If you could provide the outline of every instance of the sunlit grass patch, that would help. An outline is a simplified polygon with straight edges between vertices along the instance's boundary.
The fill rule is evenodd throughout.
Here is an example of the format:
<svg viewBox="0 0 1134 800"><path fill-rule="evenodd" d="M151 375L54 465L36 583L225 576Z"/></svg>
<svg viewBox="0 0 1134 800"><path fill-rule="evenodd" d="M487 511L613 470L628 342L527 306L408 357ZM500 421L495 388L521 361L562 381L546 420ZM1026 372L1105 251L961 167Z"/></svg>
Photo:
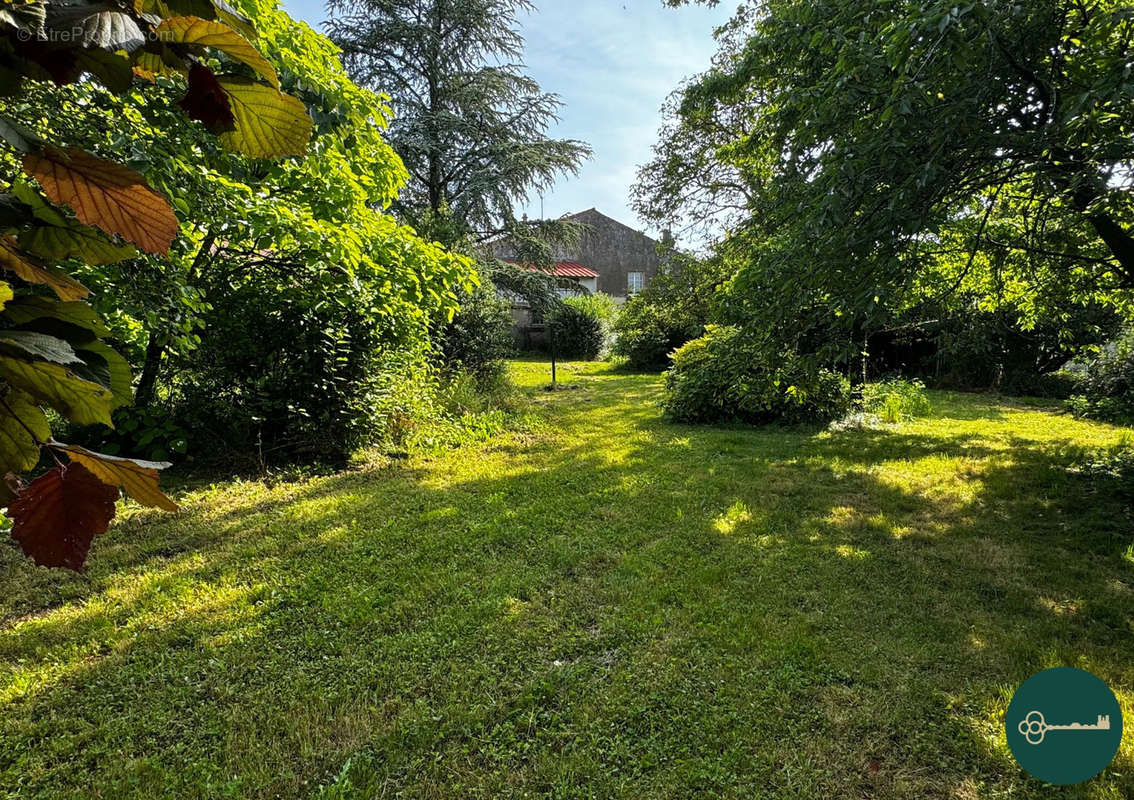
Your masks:
<svg viewBox="0 0 1134 800"><path fill-rule="evenodd" d="M178 516L132 509L96 544L85 576L37 571L11 548L0 550L5 593L0 599L0 796L19 797L694 797L1047 797L1050 793L1017 769L1003 741L1001 717L1012 689L1035 670L1062 662L1085 667L1107 680L1129 710L1134 694L1134 555L1128 497L1110 475L1077 468L1081 459L1119 446L1128 432L1000 399L931 392L932 414L894 425L838 430L681 426L664 422L656 405L659 377L612 372L606 363L562 365L577 390L545 393L547 362L526 361L513 368L539 419L536 433L511 427L395 459L378 456L344 473L218 483L182 492ZM1128 739L1112 768L1077 795L1097 799L1134 795L1134 744Z"/></svg>

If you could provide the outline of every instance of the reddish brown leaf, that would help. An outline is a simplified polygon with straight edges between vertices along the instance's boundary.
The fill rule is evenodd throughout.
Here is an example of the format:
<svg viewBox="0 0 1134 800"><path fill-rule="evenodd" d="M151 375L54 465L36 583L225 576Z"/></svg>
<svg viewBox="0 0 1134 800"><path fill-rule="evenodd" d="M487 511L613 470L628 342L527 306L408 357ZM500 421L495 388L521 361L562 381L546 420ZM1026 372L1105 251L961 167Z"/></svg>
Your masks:
<svg viewBox="0 0 1134 800"><path fill-rule="evenodd" d="M109 233L117 234L148 252L165 254L180 228L169 203L147 185L143 176L131 169L96 157L80 149L47 147L42 154L27 153L23 159L24 172L39 181L52 203L69 205L79 220Z"/></svg>
<svg viewBox="0 0 1134 800"><path fill-rule="evenodd" d="M82 73L78 63L79 55L77 48L61 47L41 42L33 38L27 41L17 41L14 46L19 55L41 68L44 75L58 85L64 85L76 81ZM39 73L32 76L40 79Z"/></svg>
<svg viewBox="0 0 1134 800"><path fill-rule="evenodd" d="M190 69L188 79L188 91L179 104L189 117L201 122L214 134L233 129L235 120L228 98L213 72L195 62Z"/></svg>
<svg viewBox="0 0 1134 800"><path fill-rule="evenodd" d="M30 483L9 506L8 515L13 521L12 535L26 554L40 566L65 567L78 571L82 568L94 536L105 532L114 515L118 489L103 483L81 464L72 463L64 467L56 467Z"/></svg>

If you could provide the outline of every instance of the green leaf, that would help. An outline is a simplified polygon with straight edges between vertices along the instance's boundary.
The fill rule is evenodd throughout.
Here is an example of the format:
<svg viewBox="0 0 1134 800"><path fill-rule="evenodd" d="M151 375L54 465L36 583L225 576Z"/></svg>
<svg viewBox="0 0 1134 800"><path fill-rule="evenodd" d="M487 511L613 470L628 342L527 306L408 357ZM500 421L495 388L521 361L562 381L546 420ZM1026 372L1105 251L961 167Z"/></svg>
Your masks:
<svg viewBox="0 0 1134 800"><path fill-rule="evenodd" d="M76 51L78 65L81 69L97 78L106 88L115 93L122 93L129 89L133 81L134 75L132 65L125 51L119 50L112 52L103 49L85 48Z"/></svg>
<svg viewBox="0 0 1134 800"><path fill-rule="evenodd" d="M234 130L222 133L217 137L223 146L255 158L274 158L291 155L299 155L304 152L311 133L312 121L301 101L264 84L242 78L222 77L217 79L228 98L234 119Z"/></svg>
<svg viewBox="0 0 1134 800"><path fill-rule="evenodd" d="M131 245L112 243L94 228L76 223L68 227L40 226L20 234L19 239L21 247L34 254L47 259L58 260L76 258L95 266L117 262L136 256L138 251Z"/></svg>
<svg viewBox="0 0 1134 800"><path fill-rule="evenodd" d="M130 365L123 356L101 340L95 340L76 346L75 350L78 357L82 359L84 366L71 368L80 376L96 382L110 389L114 396L114 408L131 404L134 398Z"/></svg>
<svg viewBox="0 0 1134 800"><path fill-rule="evenodd" d="M42 361L32 362L0 354L0 373L13 386L25 392L38 402L52 407L68 419L79 424L92 424L99 423L114 427L110 415L114 400L112 392L99 384L79 378L72 371L61 365Z"/></svg>
<svg viewBox="0 0 1134 800"><path fill-rule="evenodd" d="M52 336L34 331L18 330L0 330L0 346L17 349L29 355L59 364L67 364L82 363L68 342Z"/></svg>
<svg viewBox="0 0 1134 800"><path fill-rule="evenodd" d="M21 124L0 114L0 137L20 153L26 153L36 149L43 142L40 138Z"/></svg>
<svg viewBox="0 0 1134 800"><path fill-rule="evenodd" d="M50 427L45 415L26 393L12 388L0 401L0 472L21 473L34 467L39 460L40 450L39 442L46 442L51 436Z"/></svg>
<svg viewBox="0 0 1134 800"><path fill-rule="evenodd" d="M31 183L21 176L12 182L11 193L21 202L30 207L35 218L52 226L65 227L70 224L66 217L58 210L52 206L48 202Z"/></svg>
<svg viewBox="0 0 1134 800"><path fill-rule="evenodd" d="M45 297L33 296L22 296L9 303L3 310L3 315L15 325L23 325L35 320L47 318L69 323L92 333L94 337L104 337L110 334L95 310L85 302L78 301L64 302Z"/></svg>
<svg viewBox="0 0 1134 800"><path fill-rule="evenodd" d="M216 10L217 18L228 24L251 41L255 41L258 37L258 33L250 19L224 0L214 0L213 4Z"/></svg>

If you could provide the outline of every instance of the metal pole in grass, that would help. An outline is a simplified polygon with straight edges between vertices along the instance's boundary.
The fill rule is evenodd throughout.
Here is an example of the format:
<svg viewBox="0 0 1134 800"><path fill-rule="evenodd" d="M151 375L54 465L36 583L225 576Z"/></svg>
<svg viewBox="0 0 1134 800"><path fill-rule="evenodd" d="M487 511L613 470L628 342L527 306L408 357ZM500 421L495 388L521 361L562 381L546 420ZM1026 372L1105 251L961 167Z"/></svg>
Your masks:
<svg viewBox="0 0 1134 800"><path fill-rule="evenodd" d="M551 358L551 386L554 390L556 383L556 353L554 327L553 321L549 320L547 325L547 329Z"/></svg>

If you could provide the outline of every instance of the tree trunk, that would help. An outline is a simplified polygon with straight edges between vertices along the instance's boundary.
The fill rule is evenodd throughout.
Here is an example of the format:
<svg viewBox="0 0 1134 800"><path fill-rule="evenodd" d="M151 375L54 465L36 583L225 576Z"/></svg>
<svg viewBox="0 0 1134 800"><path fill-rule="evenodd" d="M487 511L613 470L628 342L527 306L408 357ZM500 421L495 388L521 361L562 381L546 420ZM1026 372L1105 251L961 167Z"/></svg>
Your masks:
<svg viewBox="0 0 1134 800"><path fill-rule="evenodd" d="M1102 213L1087 214L1087 218L1102 240L1108 247L1121 266L1121 272L1127 288L1134 288L1134 239L1110 215Z"/></svg>
<svg viewBox="0 0 1134 800"><path fill-rule="evenodd" d="M1087 181L1077 186L1072 185L1068 179L1062 183L1065 190L1069 192L1073 205L1088 221L1119 263L1121 275L1125 288L1134 288L1134 239L1106 211L1088 211L1092 203L1103 194L1104 188L1097 180L1097 176L1082 166L1076 166L1068 170L1068 175L1079 174L1087 174ZM1074 154L1062 149L1058 154L1060 158L1077 165L1082 162Z"/></svg>
<svg viewBox="0 0 1134 800"><path fill-rule="evenodd" d="M156 396L156 387L167 342L156 332L150 331L142 369L135 392L134 406L145 407L152 404ZM201 243L186 276L186 280L191 283L198 275L202 266L210 256L217 235L213 232L206 231Z"/></svg>
<svg viewBox="0 0 1134 800"><path fill-rule="evenodd" d="M161 340L156 332L151 332L147 344L143 366L135 394L134 406L145 407L152 404L156 395L156 388L161 362L165 349L165 342Z"/></svg>
<svg viewBox="0 0 1134 800"><path fill-rule="evenodd" d="M863 385L867 384L868 370L868 355L869 333L864 330L863 339L863 343L861 357L861 376Z"/></svg>

